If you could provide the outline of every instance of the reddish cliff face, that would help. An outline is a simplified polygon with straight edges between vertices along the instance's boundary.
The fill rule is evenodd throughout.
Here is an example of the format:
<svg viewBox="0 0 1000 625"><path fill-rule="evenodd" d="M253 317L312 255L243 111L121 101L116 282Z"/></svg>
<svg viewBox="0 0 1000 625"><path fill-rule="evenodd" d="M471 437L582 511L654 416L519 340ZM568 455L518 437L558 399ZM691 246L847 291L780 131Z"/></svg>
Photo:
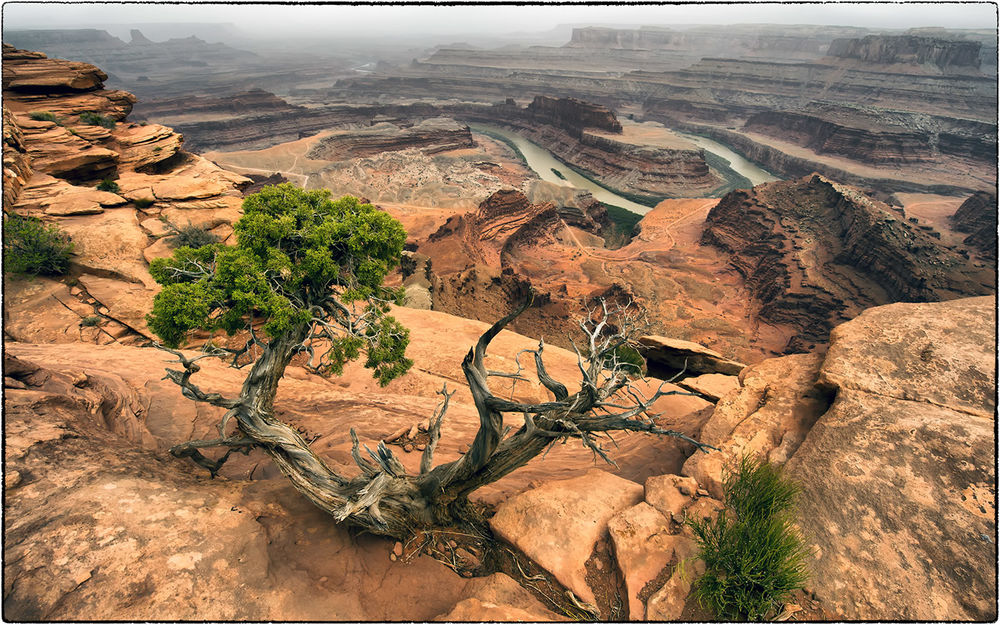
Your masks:
<svg viewBox="0 0 1000 625"><path fill-rule="evenodd" d="M850 59L857 59L868 63L881 64L931 64L943 69L979 69L981 43L910 35L895 36L877 35L870 35L863 38L837 39L832 41L828 51L828 56Z"/></svg>
<svg viewBox="0 0 1000 625"><path fill-rule="evenodd" d="M975 249L984 257L996 263L997 257L997 197L996 193L980 191L970 196L959 208L950 219L953 227L960 232L969 233L968 237L964 240L965 244Z"/></svg>
<svg viewBox="0 0 1000 625"><path fill-rule="evenodd" d="M571 98L557 98L546 96L536 96L534 100L528 105L527 110L530 115L568 131L576 136L580 135L585 128L594 128L610 132L621 133L623 128L612 110L604 106Z"/></svg>
<svg viewBox="0 0 1000 625"><path fill-rule="evenodd" d="M736 191L725 196L707 216L702 241L730 253L730 264L743 277L759 307L757 313L763 321L794 326L800 331L787 348L793 351L825 340L831 327L860 313L867 307L899 301L933 301L993 293L991 271L975 268L966 258L910 224L886 204L874 201L852 187L841 185L815 174L796 180L764 184L747 191Z"/></svg>

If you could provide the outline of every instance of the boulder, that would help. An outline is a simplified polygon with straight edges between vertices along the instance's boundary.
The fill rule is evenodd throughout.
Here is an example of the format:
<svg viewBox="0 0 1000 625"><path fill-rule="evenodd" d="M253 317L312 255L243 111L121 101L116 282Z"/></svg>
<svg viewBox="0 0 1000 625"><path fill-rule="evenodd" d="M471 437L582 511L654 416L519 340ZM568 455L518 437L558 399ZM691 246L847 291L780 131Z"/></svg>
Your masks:
<svg viewBox="0 0 1000 625"><path fill-rule="evenodd" d="M668 474L666 475L652 476L645 481L645 501L669 519L674 515L679 515L684 507L695 497L699 486L697 481L689 477Z"/></svg>
<svg viewBox="0 0 1000 625"><path fill-rule="evenodd" d="M154 282L148 272L143 253L149 242L148 235L140 228L135 209L123 208L98 215L69 217L59 222L60 228L70 236L74 244L73 262L86 270L101 275L111 275L130 282L139 282L153 288Z"/></svg>
<svg viewBox="0 0 1000 625"><path fill-rule="evenodd" d="M814 593L834 613L848 619L961 620L993 621L997 618L995 494L995 298L984 297L929 304L895 304L869 310L835 329L819 379L836 390L836 399L786 465L788 474L802 485L799 522L807 541L817 548L811 563Z"/></svg>
<svg viewBox="0 0 1000 625"><path fill-rule="evenodd" d="M693 454L684 464L682 474L692 477L715 498L721 499L723 472L727 465L744 454L767 458L780 465L794 452L816 420L830 404L826 392L815 384L822 356L818 354L798 354L763 361L748 368L742 376L744 386L722 398L700 432L699 441L718 447L719 451Z"/></svg>
<svg viewBox="0 0 1000 625"><path fill-rule="evenodd" d="M698 393L705 397L710 401L717 402L729 393L738 389L740 385L738 377L733 375L728 375L713 373L692 377L686 378L677 383L681 387Z"/></svg>
<svg viewBox="0 0 1000 625"><path fill-rule="evenodd" d="M746 365L725 358L720 354L699 344L678 339L651 335L638 338L639 351L647 360L650 366L672 371L683 370L694 373L718 373L728 375L738 375Z"/></svg>
<svg viewBox="0 0 1000 625"><path fill-rule="evenodd" d="M148 166L165 160L174 156L181 148L183 137L169 128L158 124L149 124L145 126L134 125L124 126L114 131L114 137L118 142L121 149L120 163L134 169Z"/></svg>
<svg viewBox="0 0 1000 625"><path fill-rule="evenodd" d="M607 530L608 523L615 514L640 502L643 496L643 486L597 469L593 469L583 476L548 483L510 498L500 505L490 524L499 537L513 544L553 575L583 601L593 604L595 597L585 579L585 564L592 554L595 544Z"/></svg>
<svg viewBox="0 0 1000 625"><path fill-rule="evenodd" d="M229 189L226 184L218 180L177 175L163 180L155 184L152 189L156 198L162 200L177 200L202 199L220 195Z"/></svg>
<svg viewBox="0 0 1000 625"><path fill-rule="evenodd" d="M626 583L630 620L645 620L645 607L640 595L647 584L655 579L671 560L674 538L671 534L669 520L655 508L647 503L642 502L612 517L608 524L609 532L614 545L614 554Z"/></svg>
<svg viewBox="0 0 1000 625"><path fill-rule="evenodd" d="M675 535L670 537L668 547L671 553L671 560L674 566L671 574L664 585L648 598L645 619L652 621L674 621L681 620L684 607L691 589L691 582L705 571L704 563L693 559L698 551L697 543L691 538L685 535Z"/></svg>
<svg viewBox="0 0 1000 625"><path fill-rule="evenodd" d="M489 576L470 580L466 587L466 592L471 596L457 603L448 613L437 616L434 621L453 621L476 622L490 621L509 622L566 621L567 619L550 611L534 596L510 577L502 573L496 573Z"/></svg>

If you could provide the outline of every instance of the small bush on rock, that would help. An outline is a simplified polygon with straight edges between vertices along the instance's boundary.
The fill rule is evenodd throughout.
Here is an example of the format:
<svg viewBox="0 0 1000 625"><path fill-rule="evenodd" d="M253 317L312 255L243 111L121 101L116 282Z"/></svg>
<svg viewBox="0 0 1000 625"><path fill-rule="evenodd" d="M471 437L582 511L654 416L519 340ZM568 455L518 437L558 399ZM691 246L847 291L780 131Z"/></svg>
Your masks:
<svg viewBox="0 0 1000 625"><path fill-rule="evenodd" d="M95 315L91 316L85 317L81 319L81 325L85 327L93 327L99 325L101 318Z"/></svg>
<svg viewBox="0 0 1000 625"><path fill-rule="evenodd" d="M214 234L199 226L190 224L182 228L176 230L176 234L171 237L169 242L172 247L176 248L187 247L195 249L218 242L219 238Z"/></svg>
<svg viewBox="0 0 1000 625"><path fill-rule="evenodd" d="M97 186L97 190L104 191L114 193L120 193L120 188L118 184L113 180L108 178L104 178Z"/></svg>
<svg viewBox="0 0 1000 625"><path fill-rule="evenodd" d="M798 531L793 527L795 502L800 488L782 474L780 467L744 456L725 474L723 486L726 507L715 520L688 520L701 550L698 556L705 564L706 572L694 583L694 593L700 604L721 619L743 621L759 621L774 615L782 602L796 589L802 588L807 578L805 560L810 553Z"/></svg>
<svg viewBox="0 0 1000 625"><path fill-rule="evenodd" d="M144 209L150 207L155 201L151 198L136 198L134 202L135 207L139 209Z"/></svg>
<svg viewBox="0 0 1000 625"><path fill-rule="evenodd" d="M103 116L97 113L91 112L85 112L80 114L80 122L87 125L101 126L105 128L111 129L115 128L116 122L109 117Z"/></svg>
<svg viewBox="0 0 1000 625"><path fill-rule="evenodd" d="M11 213L5 215L3 223L3 256L4 270L11 273L33 275L62 275L67 271L73 246L68 237L55 226L47 226L38 219Z"/></svg>
<svg viewBox="0 0 1000 625"><path fill-rule="evenodd" d="M53 113L46 111L34 111L29 113L29 117L33 120L38 121L49 121L59 123L57 117Z"/></svg>

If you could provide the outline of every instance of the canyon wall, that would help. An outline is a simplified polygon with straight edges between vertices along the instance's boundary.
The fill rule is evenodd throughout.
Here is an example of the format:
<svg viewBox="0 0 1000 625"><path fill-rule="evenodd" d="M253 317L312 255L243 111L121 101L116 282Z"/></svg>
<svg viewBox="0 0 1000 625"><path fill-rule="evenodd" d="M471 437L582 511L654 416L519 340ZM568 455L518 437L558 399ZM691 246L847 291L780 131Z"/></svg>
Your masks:
<svg viewBox="0 0 1000 625"><path fill-rule="evenodd" d="M957 231L970 234L963 242L972 248L976 249L983 257L992 261L995 265L997 258L997 229L998 223L997 214L998 208L996 192L977 192L967 199L950 218L953 228Z"/></svg>
<svg viewBox="0 0 1000 625"><path fill-rule="evenodd" d="M602 105L582 101L572 98L557 98L546 96L536 96L527 108L527 114L544 123L556 126L578 137L587 128L594 128L620 134L623 128L612 110Z"/></svg>
<svg viewBox="0 0 1000 625"><path fill-rule="evenodd" d="M910 35L894 36L870 35L863 38L845 38L835 39L831 42L827 54L832 57L855 59L868 63L883 64L903 63L908 64L932 64L943 70L954 69L979 69L981 43L970 41L960 41Z"/></svg>
<svg viewBox="0 0 1000 625"><path fill-rule="evenodd" d="M912 225L886 204L872 200L857 190L814 174L801 179L760 185L749 191L734 191L723 198L707 216L702 241L730 254L730 264L744 279L759 307L756 314L770 323L793 325L799 333L789 348L804 348L823 341L832 326L855 316L865 308L897 301L935 301L993 292L991 269L977 268L964 256Z"/></svg>

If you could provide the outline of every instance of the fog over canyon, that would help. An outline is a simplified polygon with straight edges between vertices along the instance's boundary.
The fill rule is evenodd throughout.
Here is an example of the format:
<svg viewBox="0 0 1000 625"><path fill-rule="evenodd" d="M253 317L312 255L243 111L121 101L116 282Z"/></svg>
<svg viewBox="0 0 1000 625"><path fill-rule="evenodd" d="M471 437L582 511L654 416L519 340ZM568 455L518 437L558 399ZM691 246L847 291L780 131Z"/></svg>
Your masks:
<svg viewBox="0 0 1000 625"><path fill-rule="evenodd" d="M997 13L995 4L548 6L125 5L7 3L3 21L5 491L4 618L13 621L98 619L391 621L712 620L720 615L703 593L714 569L697 527L740 524L730 478L743 459L762 463L798 487L798 508L786 519L803 541L805 581L765 605L768 620L994 620L997 613L996 556ZM254 212L270 191L286 198L321 189L358 198L344 242L296 256L291 247L319 240L306 226L328 209L313 203L276 220L273 250L249 242L266 228ZM167 298L244 247L263 257L259 284L247 264L174 305L178 321L210 308L236 283L243 327L217 311L186 327L179 352L161 351ZM276 323L301 313L331 352L365 359L314 370L311 334L279 366L272 406L246 400L277 343ZM340 308L309 305L284 286L350 248L325 286ZM368 370L394 354L368 315L392 315L408 362L381 386ZM58 267L27 269L40 240L68 247ZM363 291L373 256L389 253L384 290ZM350 320L352 300L376 302L335 337L319 314ZM277 289L278 299L247 302L254 289ZM386 223L399 223L399 241L377 239ZM253 409L274 429L254 430ZM602 311L628 311L601 324Z"/></svg>

